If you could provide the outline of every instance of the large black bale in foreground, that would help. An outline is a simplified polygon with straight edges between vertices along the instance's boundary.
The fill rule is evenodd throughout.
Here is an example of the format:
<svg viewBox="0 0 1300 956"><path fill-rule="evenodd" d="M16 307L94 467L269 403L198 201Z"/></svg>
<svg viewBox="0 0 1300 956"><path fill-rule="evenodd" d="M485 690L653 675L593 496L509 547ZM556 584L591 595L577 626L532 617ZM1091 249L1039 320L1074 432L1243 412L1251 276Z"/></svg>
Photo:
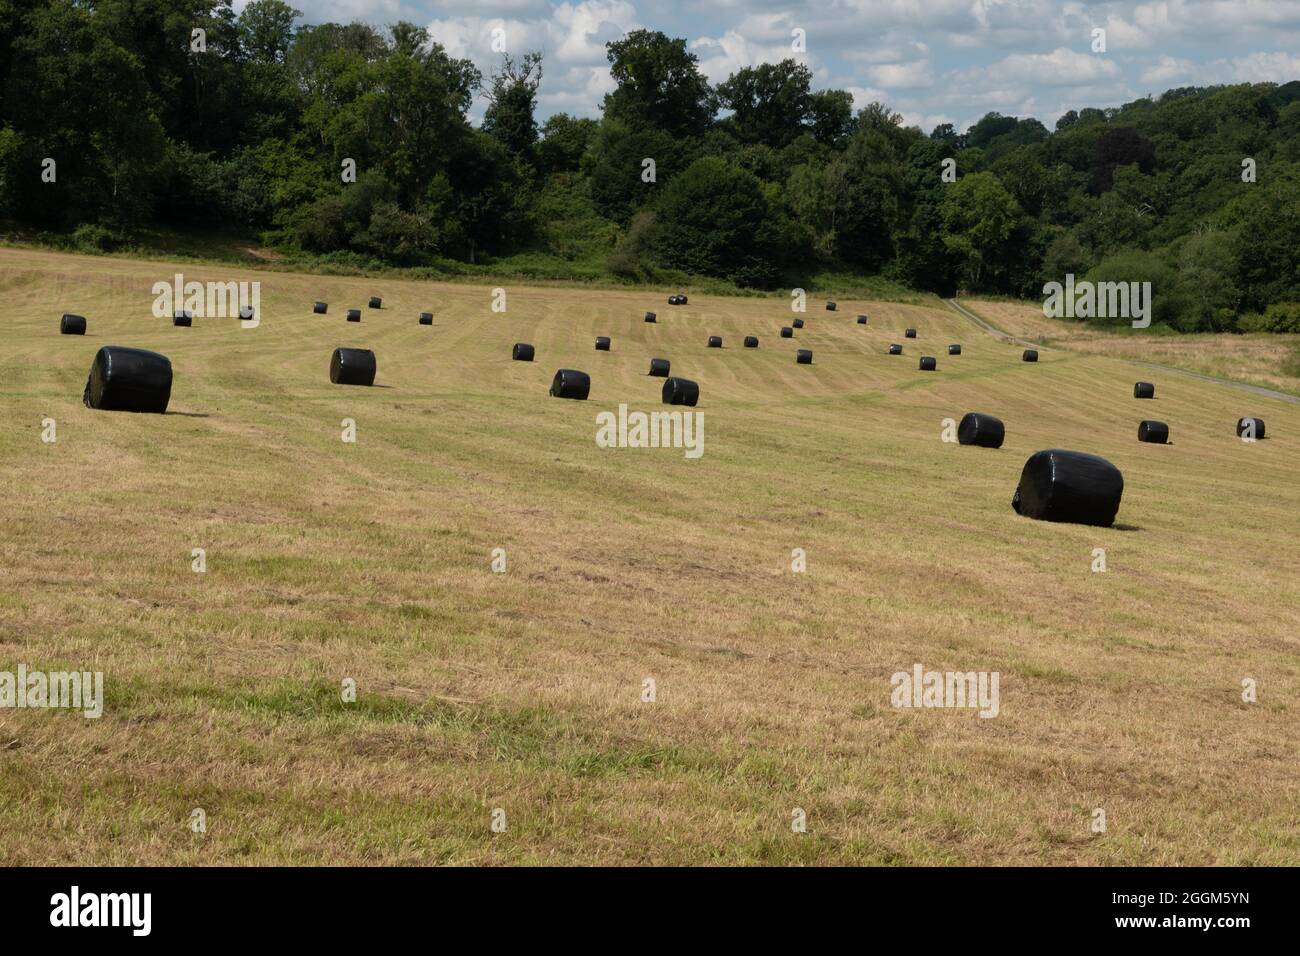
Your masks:
<svg viewBox="0 0 1300 956"><path fill-rule="evenodd" d="M1107 527L1112 525L1119 508L1124 486L1122 474L1112 463L1097 456L1080 452L1056 449L1035 452L1025 464L1012 503L1013 509L1023 516L1045 521L1066 522Z"/></svg>
<svg viewBox="0 0 1300 956"><path fill-rule="evenodd" d="M348 348L336 348L331 359L330 370L331 383L345 385L372 386L376 375L377 366L375 354L371 350Z"/></svg>
<svg viewBox="0 0 1300 956"><path fill-rule="evenodd" d="M1005 437L1005 427L1001 420L991 415L973 412L965 414L958 427L958 444L990 448L1001 448Z"/></svg>
<svg viewBox="0 0 1300 956"><path fill-rule="evenodd" d="M66 335L85 335L87 324L85 317L73 314L63 314L61 318L60 329L60 333Z"/></svg>
<svg viewBox="0 0 1300 956"><path fill-rule="evenodd" d="M158 353L134 348L115 346L104 346L96 353L83 395L83 404L92 409L162 414L167 410L172 385L172 367L169 359Z"/></svg>
<svg viewBox="0 0 1300 956"><path fill-rule="evenodd" d="M556 373L549 391L550 396L570 399L587 400L590 389L590 377L585 373L577 370L567 369L560 369Z"/></svg>
<svg viewBox="0 0 1300 956"><path fill-rule="evenodd" d="M670 377L665 381L662 391L662 400L664 404L693 406L697 405L699 397L699 387L696 382L678 377Z"/></svg>

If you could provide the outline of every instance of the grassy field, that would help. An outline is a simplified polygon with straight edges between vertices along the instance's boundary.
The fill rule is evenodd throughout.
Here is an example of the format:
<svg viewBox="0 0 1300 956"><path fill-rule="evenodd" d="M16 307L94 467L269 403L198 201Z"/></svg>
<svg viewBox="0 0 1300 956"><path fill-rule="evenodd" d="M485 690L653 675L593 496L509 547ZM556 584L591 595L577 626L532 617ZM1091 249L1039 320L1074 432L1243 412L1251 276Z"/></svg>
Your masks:
<svg viewBox="0 0 1300 956"><path fill-rule="evenodd" d="M1100 327L1079 321L1044 317L1041 304L1007 300L961 299L962 304L999 329L1015 337L1084 354L1108 356L1181 368L1300 395L1300 335L1272 334L1154 334L1149 331L1118 327Z"/></svg>
<svg viewBox="0 0 1300 956"><path fill-rule="evenodd" d="M0 668L103 670L106 713L96 721L66 711L0 710L0 863L12 864L444 863L1293 864L1300 860L1300 406L1102 356L1046 350L1036 366L947 308L841 300L836 314L811 308L793 342L776 336L792 316L784 300L699 297L672 309L661 294L507 286L507 313L492 313L489 287L183 267L187 279L262 281L261 326L207 318L184 330L150 316L151 284L172 278L166 264L0 250L5 323L0 438ZM1100 453L1122 468L1127 486L1115 529L1048 524L1017 517L1009 503L1025 457L1048 446ZM620 404L655 411L661 382L644 374L653 355L701 384L706 453L691 461L678 449L598 449L595 416ZM166 417L93 412L79 400L93 354L105 343L156 349L172 358L176 380ZM891 707L891 674L924 668L1000 673L1000 713ZM1009 431L1000 451L942 442L942 422L972 409L999 415ZM333 387L326 371L336 345L375 349L379 388ZM546 397L557 367L588 370L594 386L585 404ZM1139 445L1136 426L1146 416L1170 422L1173 445ZM1233 432L1242 414L1266 419L1268 440L1244 445ZM63 310L89 317L86 338L58 335ZM342 314L374 293L385 305L354 326ZM516 340L538 347L534 365L508 361ZM1137 378L1156 382L1155 402L1130 398ZM917 372L918 354L937 355L938 373ZM207 572L191 571L191 549L206 549ZM1258 682L1258 702L1241 701L1244 678ZM357 442L340 440L342 419L356 420ZM494 548L506 550L506 573L490 570ZM792 549L805 549L807 571L791 571ZM207 833L191 831L192 810L205 810ZM57 442L42 442L44 418L57 421ZM814 365L795 365L795 347L812 348ZM596 334L613 336L613 352L594 352ZM1105 548L1108 571L1093 573L1094 549ZM806 811L807 833L792 832L794 809ZM356 681L356 703L340 699L344 679ZM1096 808L1106 811L1106 833L1091 832Z"/></svg>

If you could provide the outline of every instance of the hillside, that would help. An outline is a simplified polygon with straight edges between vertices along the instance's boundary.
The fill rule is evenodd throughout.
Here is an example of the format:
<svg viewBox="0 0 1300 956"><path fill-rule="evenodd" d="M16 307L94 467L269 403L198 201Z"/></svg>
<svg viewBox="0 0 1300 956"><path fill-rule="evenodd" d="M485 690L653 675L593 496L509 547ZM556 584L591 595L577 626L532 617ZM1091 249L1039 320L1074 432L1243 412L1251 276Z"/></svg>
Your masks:
<svg viewBox="0 0 1300 956"><path fill-rule="evenodd" d="M662 294L507 286L508 312L492 313L490 287L216 269L0 249L7 346L0 361L1 518L0 667L102 669L108 690L104 717L0 709L0 826L6 863L813 863L1284 864L1296 860L1300 591L1300 406L1105 356L1045 349L1037 366L946 307L841 300L834 314L813 302L793 342L776 336L792 316L785 300L698 296L673 309ZM1009 503L1025 458L1051 446L1099 453L1121 468L1127 483L1116 528L1048 524L1017 517ZM661 380L645 376L655 355L701 385L706 451L597 448L595 415L618 407L658 410ZM90 358L106 343L161 350L177 376L167 416L93 412L80 403ZM202 318L186 330L150 316L151 286L179 269L188 279L261 280L261 326ZM1000 715L890 707L891 674L923 667L1001 674ZM973 409L1002 417L1009 435L998 451L941 442L941 422ZM378 388L333 387L326 376L332 349L346 344L377 352ZM593 393L585 404L546 396L558 367L589 371ZM1134 434L1146 416L1170 422L1173 445L1139 445ZM1265 418L1269 438L1248 446L1233 434L1238 416ZM62 311L88 316L85 339L57 334ZM1157 384L1154 403L1131 399L1137 378ZM518 341L536 345L535 364L509 361ZM1258 703L1241 702L1242 679L1258 681ZM1089 832L1094 808L1106 809L1108 832ZM356 444L339 440L343 418L356 420ZM206 549L207 572L191 571L191 549ZM195 807L207 812L206 835L188 827ZM492 549L505 548L507 572L491 572ZM41 442L43 418L57 421L57 442ZM793 809L807 811L807 833L791 832ZM340 701L343 679L356 680L356 704ZM919 354L937 355L937 373L918 372ZM807 572L791 573L794 548L806 551ZM1107 573L1091 572L1096 547L1106 549ZM489 829L493 809L506 810L506 832ZM813 349L813 365L795 365L795 348ZM611 353L593 351L595 335L612 336ZM655 680L656 701L641 702L644 679Z"/></svg>

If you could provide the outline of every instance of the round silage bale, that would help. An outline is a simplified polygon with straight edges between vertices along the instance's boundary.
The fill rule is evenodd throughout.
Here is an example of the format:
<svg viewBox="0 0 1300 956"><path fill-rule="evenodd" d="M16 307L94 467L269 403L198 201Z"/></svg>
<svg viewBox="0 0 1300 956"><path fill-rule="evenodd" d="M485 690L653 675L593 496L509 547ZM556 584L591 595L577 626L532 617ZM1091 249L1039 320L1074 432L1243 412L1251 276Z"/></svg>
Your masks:
<svg viewBox="0 0 1300 956"><path fill-rule="evenodd" d="M116 346L102 346L95 355L83 394L83 403L91 409L163 414L169 402L173 379L172 365L167 357L155 352L135 348Z"/></svg>
<svg viewBox="0 0 1300 956"><path fill-rule="evenodd" d="M590 389L590 377L584 372L571 369L560 369L555 373L549 392L550 396L576 400L587 400Z"/></svg>
<svg viewBox="0 0 1300 956"><path fill-rule="evenodd" d="M699 387L696 382L678 377L670 377L665 381L662 391L662 400L664 404L694 406L698 403L699 395Z"/></svg>
<svg viewBox="0 0 1300 956"><path fill-rule="evenodd" d="M363 386L372 386L376 375L377 365L375 354L372 350L340 347L335 349L330 362L330 379L333 384Z"/></svg>
<svg viewBox="0 0 1300 956"><path fill-rule="evenodd" d="M1169 428L1167 423L1153 420L1145 420L1140 423L1138 431L1138 441L1148 443L1167 444L1169 437Z"/></svg>
<svg viewBox="0 0 1300 956"><path fill-rule="evenodd" d="M1018 514L1039 520L1076 523L1107 527L1113 524L1120 505L1124 486L1123 478L1118 468L1105 459L1086 453L1057 449L1035 452L1025 464L1011 505Z"/></svg>
<svg viewBox="0 0 1300 956"><path fill-rule="evenodd" d="M958 427L958 444L990 448L1000 448L1004 442L1005 430L1003 422L994 416L981 413L970 412L964 415Z"/></svg>
<svg viewBox="0 0 1300 956"><path fill-rule="evenodd" d="M1265 438L1265 425L1264 420L1256 417L1242 417L1237 421L1236 432L1238 437L1252 438L1258 440Z"/></svg>

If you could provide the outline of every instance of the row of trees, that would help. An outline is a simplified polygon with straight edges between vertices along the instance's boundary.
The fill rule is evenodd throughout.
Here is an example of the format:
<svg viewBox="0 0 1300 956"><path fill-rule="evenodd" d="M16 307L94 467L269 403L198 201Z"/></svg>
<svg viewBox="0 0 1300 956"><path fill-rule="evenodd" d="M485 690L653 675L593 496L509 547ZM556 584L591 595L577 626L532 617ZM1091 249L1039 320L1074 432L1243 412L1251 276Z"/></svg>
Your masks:
<svg viewBox="0 0 1300 956"><path fill-rule="evenodd" d="M406 22L382 32L362 23L299 25L300 14L281 0L252 0L237 17L225 0L0 0L0 217L108 245L154 224L257 230L266 241L331 259L416 265L526 253L591 263L625 277L653 278L670 269L760 287L801 284L811 270L879 273L921 289L1039 296L1043 282L1075 276L1154 282L1157 320L1187 329L1284 326L1300 298L1300 82L1175 90L1114 109L1070 111L1049 130L1039 121L989 114L963 133L945 124L926 135L877 102L857 111L845 90L813 90L809 68L793 60L742 69L714 88L683 40L641 29L607 45L614 90L604 98L600 121L557 114L539 125L535 113L544 64L540 53L506 56L489 78ZM482 124L468 120L476 96L487 102ZM42 179L54 159L54 182Z"/></svg>

